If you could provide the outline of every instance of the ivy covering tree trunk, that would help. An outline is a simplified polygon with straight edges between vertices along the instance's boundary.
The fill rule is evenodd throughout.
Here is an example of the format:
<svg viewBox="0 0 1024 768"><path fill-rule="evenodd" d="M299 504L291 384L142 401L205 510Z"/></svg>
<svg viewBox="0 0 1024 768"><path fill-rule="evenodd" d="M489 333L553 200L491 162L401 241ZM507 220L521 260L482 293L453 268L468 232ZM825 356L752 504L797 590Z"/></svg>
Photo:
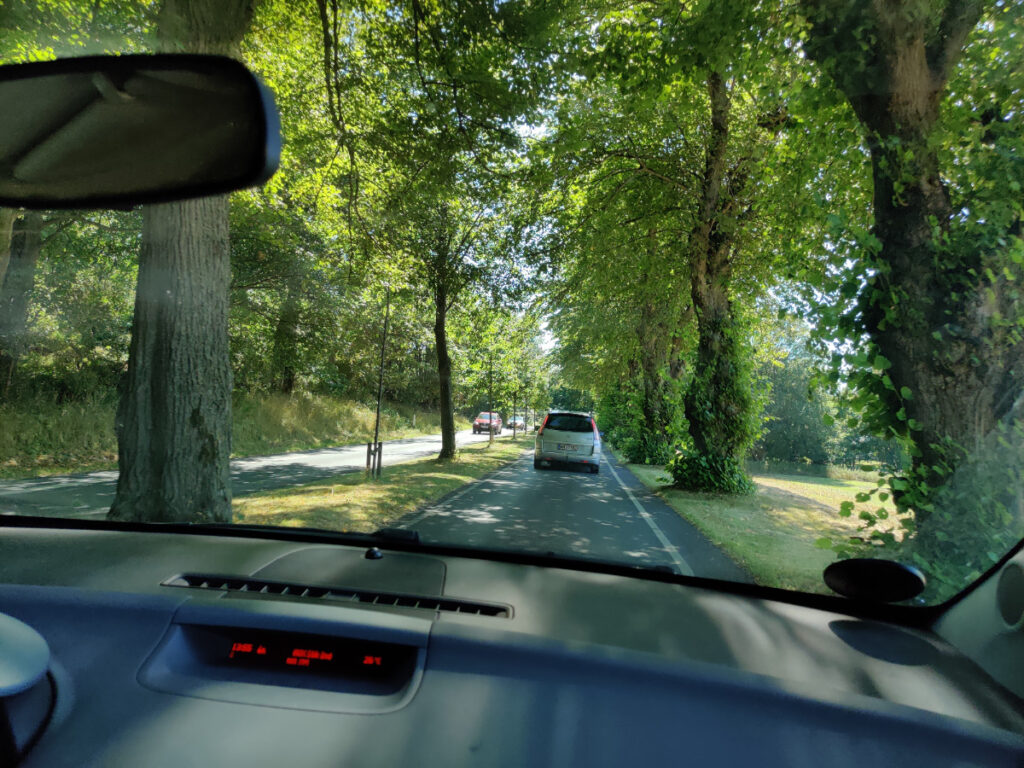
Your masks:
<svg viewBox="0 0 1024 768"><path fill-rule="evenodd" d="M860 299L861 328L871 341L867 365L850 378L857 389L874 399L866 408L868 426L882 434L899 436L908 443L912 459L911 475L893 481L901 507L914 509L919 538L932 535L927 523L937 494L965 459L980 449L985 439L1013 407L1024 385L1024 345L1017 343L1021 269L1004 255L1020 233L1019 218L1007 226L994 221L974 229L957 219L940 163L941 100L969 33L979 21L985 4L975 1L840 4L831 0L805 0L803 6L811 25L807 51L832 78L855 112L870 150L873 182L874 246L866 249L865 263L874 273Z"/></svg>
<svg viewBox="0 0 1024 768"><path fill-rule="evenodd" d="M710 107L710 131L701 186L697 219L689 238L690 292L698 330L697 351L692 380L683 401L694 450L676 457L668 467L677 485L693 490L738 493L751 492L752 485L743 467L744 452L753 438L749 381L729 291L737 196L743 185L742 172L728 168L727 155L729 142L730 96L725 79L714 71L706 79Z"/></svg>
<svg viewBox="0 0 1024 768"><path fill-rule="evenodd" d="M642 416L640 448L641 454L637 459L644 462L663 463L667 460L670 448L667 429L673 420L668 397L669 384L664 375L666 345L665 338L666 329L656 321L657 308L646 302L641 309L640 335L641 412Z"/></svg>
<svg viewBox="0 0 1024 768"><path fill-rule="evenodd" d="M117 417L119 479L116 496L107 517L118 520L198 522L231 520L230 474L232 381L228 343L229 261L228 198L220 196L145 207L143 214L143 229L128 370L122 385ZM253 14L253 0L165 0L159 15L159 38L163 50L235 55Z"/></svg>

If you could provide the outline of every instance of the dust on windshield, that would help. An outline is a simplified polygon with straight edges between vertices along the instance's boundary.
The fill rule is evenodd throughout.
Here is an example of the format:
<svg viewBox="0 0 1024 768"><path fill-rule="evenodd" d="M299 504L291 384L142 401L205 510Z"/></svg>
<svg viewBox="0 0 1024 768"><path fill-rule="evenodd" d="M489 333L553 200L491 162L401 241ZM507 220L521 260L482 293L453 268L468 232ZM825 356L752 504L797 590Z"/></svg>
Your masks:
<svg viewBox="0 0 1024 768"><path fill-rule="evenodd" d="M878 557L915 565L929 580L920 602L945 601L995 565L1022 538L1022 263L1024 24L1020 2L782 3L592 3L585 0L349 4L196 0L210 12L181 15L179 3L8 2L0 33L2 63L106 52L189 51L229 55L245 62L274 91L285 139L280 171L266 185L227 196L121 210L0 212L0 513L99 520L225 522L365 531L405 527L428 541L576 556L823 593L822 568L839 558ZM575 411L599 439L544 439L545 417L550 411Z"/></svg>

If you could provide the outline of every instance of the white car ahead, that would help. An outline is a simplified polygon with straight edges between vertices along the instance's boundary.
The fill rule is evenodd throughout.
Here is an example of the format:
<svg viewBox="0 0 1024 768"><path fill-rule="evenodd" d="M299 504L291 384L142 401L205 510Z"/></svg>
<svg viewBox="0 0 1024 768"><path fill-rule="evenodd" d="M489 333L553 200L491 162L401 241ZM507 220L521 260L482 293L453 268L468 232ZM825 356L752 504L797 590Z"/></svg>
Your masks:
<svg viewBox="0 0 1024 768"><path fill-rule="evenodd" d="M588 413L563 411L554 411L547 414L536 436L534 464L535 469L560 463L586 465L592 473L599 473L601 453L601 439L593 418Z"/></svg>

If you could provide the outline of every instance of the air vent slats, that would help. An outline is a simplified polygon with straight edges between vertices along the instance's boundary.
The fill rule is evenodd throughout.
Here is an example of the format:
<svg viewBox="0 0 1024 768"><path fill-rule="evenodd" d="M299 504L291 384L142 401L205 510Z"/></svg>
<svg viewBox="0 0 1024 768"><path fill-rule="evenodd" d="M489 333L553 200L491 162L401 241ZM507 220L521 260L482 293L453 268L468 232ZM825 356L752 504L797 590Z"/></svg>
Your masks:
<svg viewBox="0 0 1024 768"><path fill-rule="evenodd" d="M477 602L451 598L442 599L425 596L379 592L347 588L332 588L315 585L295 584L283 582L192 574L180 574L165 580L161 585L218 591L239 592L315 600L329 600L341 602L355 602L369 605L415 609L433 612L447 612L491 617L510 618L512 614L511 606Z"/></svg>

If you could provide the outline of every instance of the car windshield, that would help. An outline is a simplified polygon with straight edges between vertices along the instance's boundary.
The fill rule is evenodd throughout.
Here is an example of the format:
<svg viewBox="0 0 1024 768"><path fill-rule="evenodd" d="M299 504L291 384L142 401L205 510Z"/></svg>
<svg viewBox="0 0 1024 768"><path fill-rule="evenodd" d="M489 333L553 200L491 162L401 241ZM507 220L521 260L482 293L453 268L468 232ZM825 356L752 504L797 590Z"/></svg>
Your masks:
<svg viewBox="0 0 1024 768"><path fill-rule="evenodd" d="M98 521L228 523L354 531L414 529L422 542L563 556L826 595L822 571L835 561L865 557L899 561L920 570L928 584L912 604L944 603L990 571L1024 536L1024 344L1024 119L1024 26L1021 2L649 2L439 0L431 3L222 3L218 0L123 2L11 0L0 19L0 64L107 53L171 51L223 54L244 62L273 91L284 137L280 169L266 184L221 196L97 211L0 209L0 514ZM28 113L10 104L2 120L30 132ZM601 436L590 441L546 440L546 429Z"/></svg>

